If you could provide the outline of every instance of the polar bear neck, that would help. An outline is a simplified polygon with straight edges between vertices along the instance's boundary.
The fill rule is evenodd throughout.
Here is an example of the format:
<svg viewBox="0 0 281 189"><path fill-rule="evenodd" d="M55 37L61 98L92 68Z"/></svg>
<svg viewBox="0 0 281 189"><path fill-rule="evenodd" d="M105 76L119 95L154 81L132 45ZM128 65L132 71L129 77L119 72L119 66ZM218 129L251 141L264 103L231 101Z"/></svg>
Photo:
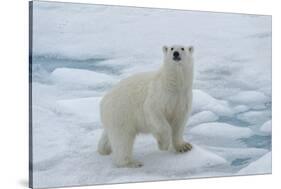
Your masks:
<svg viewBox="0 0 281 189"><path fill-rule="evenodd" d="M180 65L173 65L164 63L162 67L159 71L159 76L163 88L171 92L186 92L192 88L193 78L193 63L191 62L186 64L184 63Z"/></svg>

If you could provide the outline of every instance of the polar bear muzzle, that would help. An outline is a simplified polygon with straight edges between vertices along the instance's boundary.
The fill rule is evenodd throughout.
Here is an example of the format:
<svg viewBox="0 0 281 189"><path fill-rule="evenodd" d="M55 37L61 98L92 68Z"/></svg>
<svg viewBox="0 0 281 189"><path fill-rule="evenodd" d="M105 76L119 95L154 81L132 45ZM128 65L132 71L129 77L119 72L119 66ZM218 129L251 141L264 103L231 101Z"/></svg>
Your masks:
<svg viewBox="0 0 281 189"><path fill-rule="evenodd" d="M180 53L178 51L174 51L176 52L173 52L173 60L176 61L180 61L181 59Z"/></svg>

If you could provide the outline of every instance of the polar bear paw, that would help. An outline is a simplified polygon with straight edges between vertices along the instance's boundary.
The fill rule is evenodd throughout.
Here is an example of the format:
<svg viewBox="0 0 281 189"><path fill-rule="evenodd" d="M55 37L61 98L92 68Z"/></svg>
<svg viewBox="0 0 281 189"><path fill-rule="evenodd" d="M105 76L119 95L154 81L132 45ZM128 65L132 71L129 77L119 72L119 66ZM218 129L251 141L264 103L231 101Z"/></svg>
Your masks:
<svg viewBox="0 0 281 189"><path fill-rule="evenodd" d="M183 153L191 150L192 149L192 145L190 143L186 142L183 143L175 147L175 150L178 152Z"/></svg>

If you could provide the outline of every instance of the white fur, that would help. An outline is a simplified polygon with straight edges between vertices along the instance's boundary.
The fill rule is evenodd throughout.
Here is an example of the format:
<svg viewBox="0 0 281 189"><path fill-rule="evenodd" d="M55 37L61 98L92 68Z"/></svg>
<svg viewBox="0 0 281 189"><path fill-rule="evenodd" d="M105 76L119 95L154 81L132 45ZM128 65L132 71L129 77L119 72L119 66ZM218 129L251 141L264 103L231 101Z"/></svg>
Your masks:
<svg viewBox="0 0 281 189"><path fill-rule="evenodd" d="M104 132L99 142L98 149L99 153L105 155L109 154L113 151L113 159L115 164L119 167L141 167L141 163L132 159L133 146L135 138L138 133L152 133L156 139L160 150L168 150L170 144L177 152L185 152L191 149L191 145L183 140L183 131L189 115L191 111L192 97L193 69L193 47L174 46L170 47L163 46L164 58L164 62L161 68L155 72L140 73L123 80L118 84L109 92L105 95L100 104L101 120L104 127ZM181 61L175 61L172 54L176 51L180 53Z"/></svg>

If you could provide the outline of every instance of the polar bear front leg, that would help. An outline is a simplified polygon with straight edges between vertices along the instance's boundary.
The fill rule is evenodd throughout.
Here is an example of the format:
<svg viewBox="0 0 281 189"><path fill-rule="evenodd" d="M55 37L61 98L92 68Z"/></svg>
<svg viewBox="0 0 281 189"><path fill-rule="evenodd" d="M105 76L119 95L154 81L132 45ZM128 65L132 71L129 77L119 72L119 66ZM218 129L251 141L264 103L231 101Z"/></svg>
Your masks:
<svg viewBox="0 0 281 189"><path fill-rule="evenodd" d="M151 130L151 132L156 139L158 144L159 149L165 151L169 149L169 147L171 140L171 129L170 125L163 115L162 114L156 111L152 111L151 109L146 109L145 112L146 120Z"/></svg>
<svg viewBox="0 0 281 189"><path fill-rule="evenodd" d="M189 151L192 149L192 145L189 143L184 141L183 137L184 131L185 122L184 120L180 123L174 123L172 126L172 140L173 146L176 151L181 153Z"/></svg>
<svg viewBox="0 0 281 189"><path fill-rule="evenodd" d="M182 126L180 127L173 127L172 130L172 137L173 145L176 151L181 153L189 151L192 149L192 145L189 143L184 141L183 136L184 127Z"/></svg>

